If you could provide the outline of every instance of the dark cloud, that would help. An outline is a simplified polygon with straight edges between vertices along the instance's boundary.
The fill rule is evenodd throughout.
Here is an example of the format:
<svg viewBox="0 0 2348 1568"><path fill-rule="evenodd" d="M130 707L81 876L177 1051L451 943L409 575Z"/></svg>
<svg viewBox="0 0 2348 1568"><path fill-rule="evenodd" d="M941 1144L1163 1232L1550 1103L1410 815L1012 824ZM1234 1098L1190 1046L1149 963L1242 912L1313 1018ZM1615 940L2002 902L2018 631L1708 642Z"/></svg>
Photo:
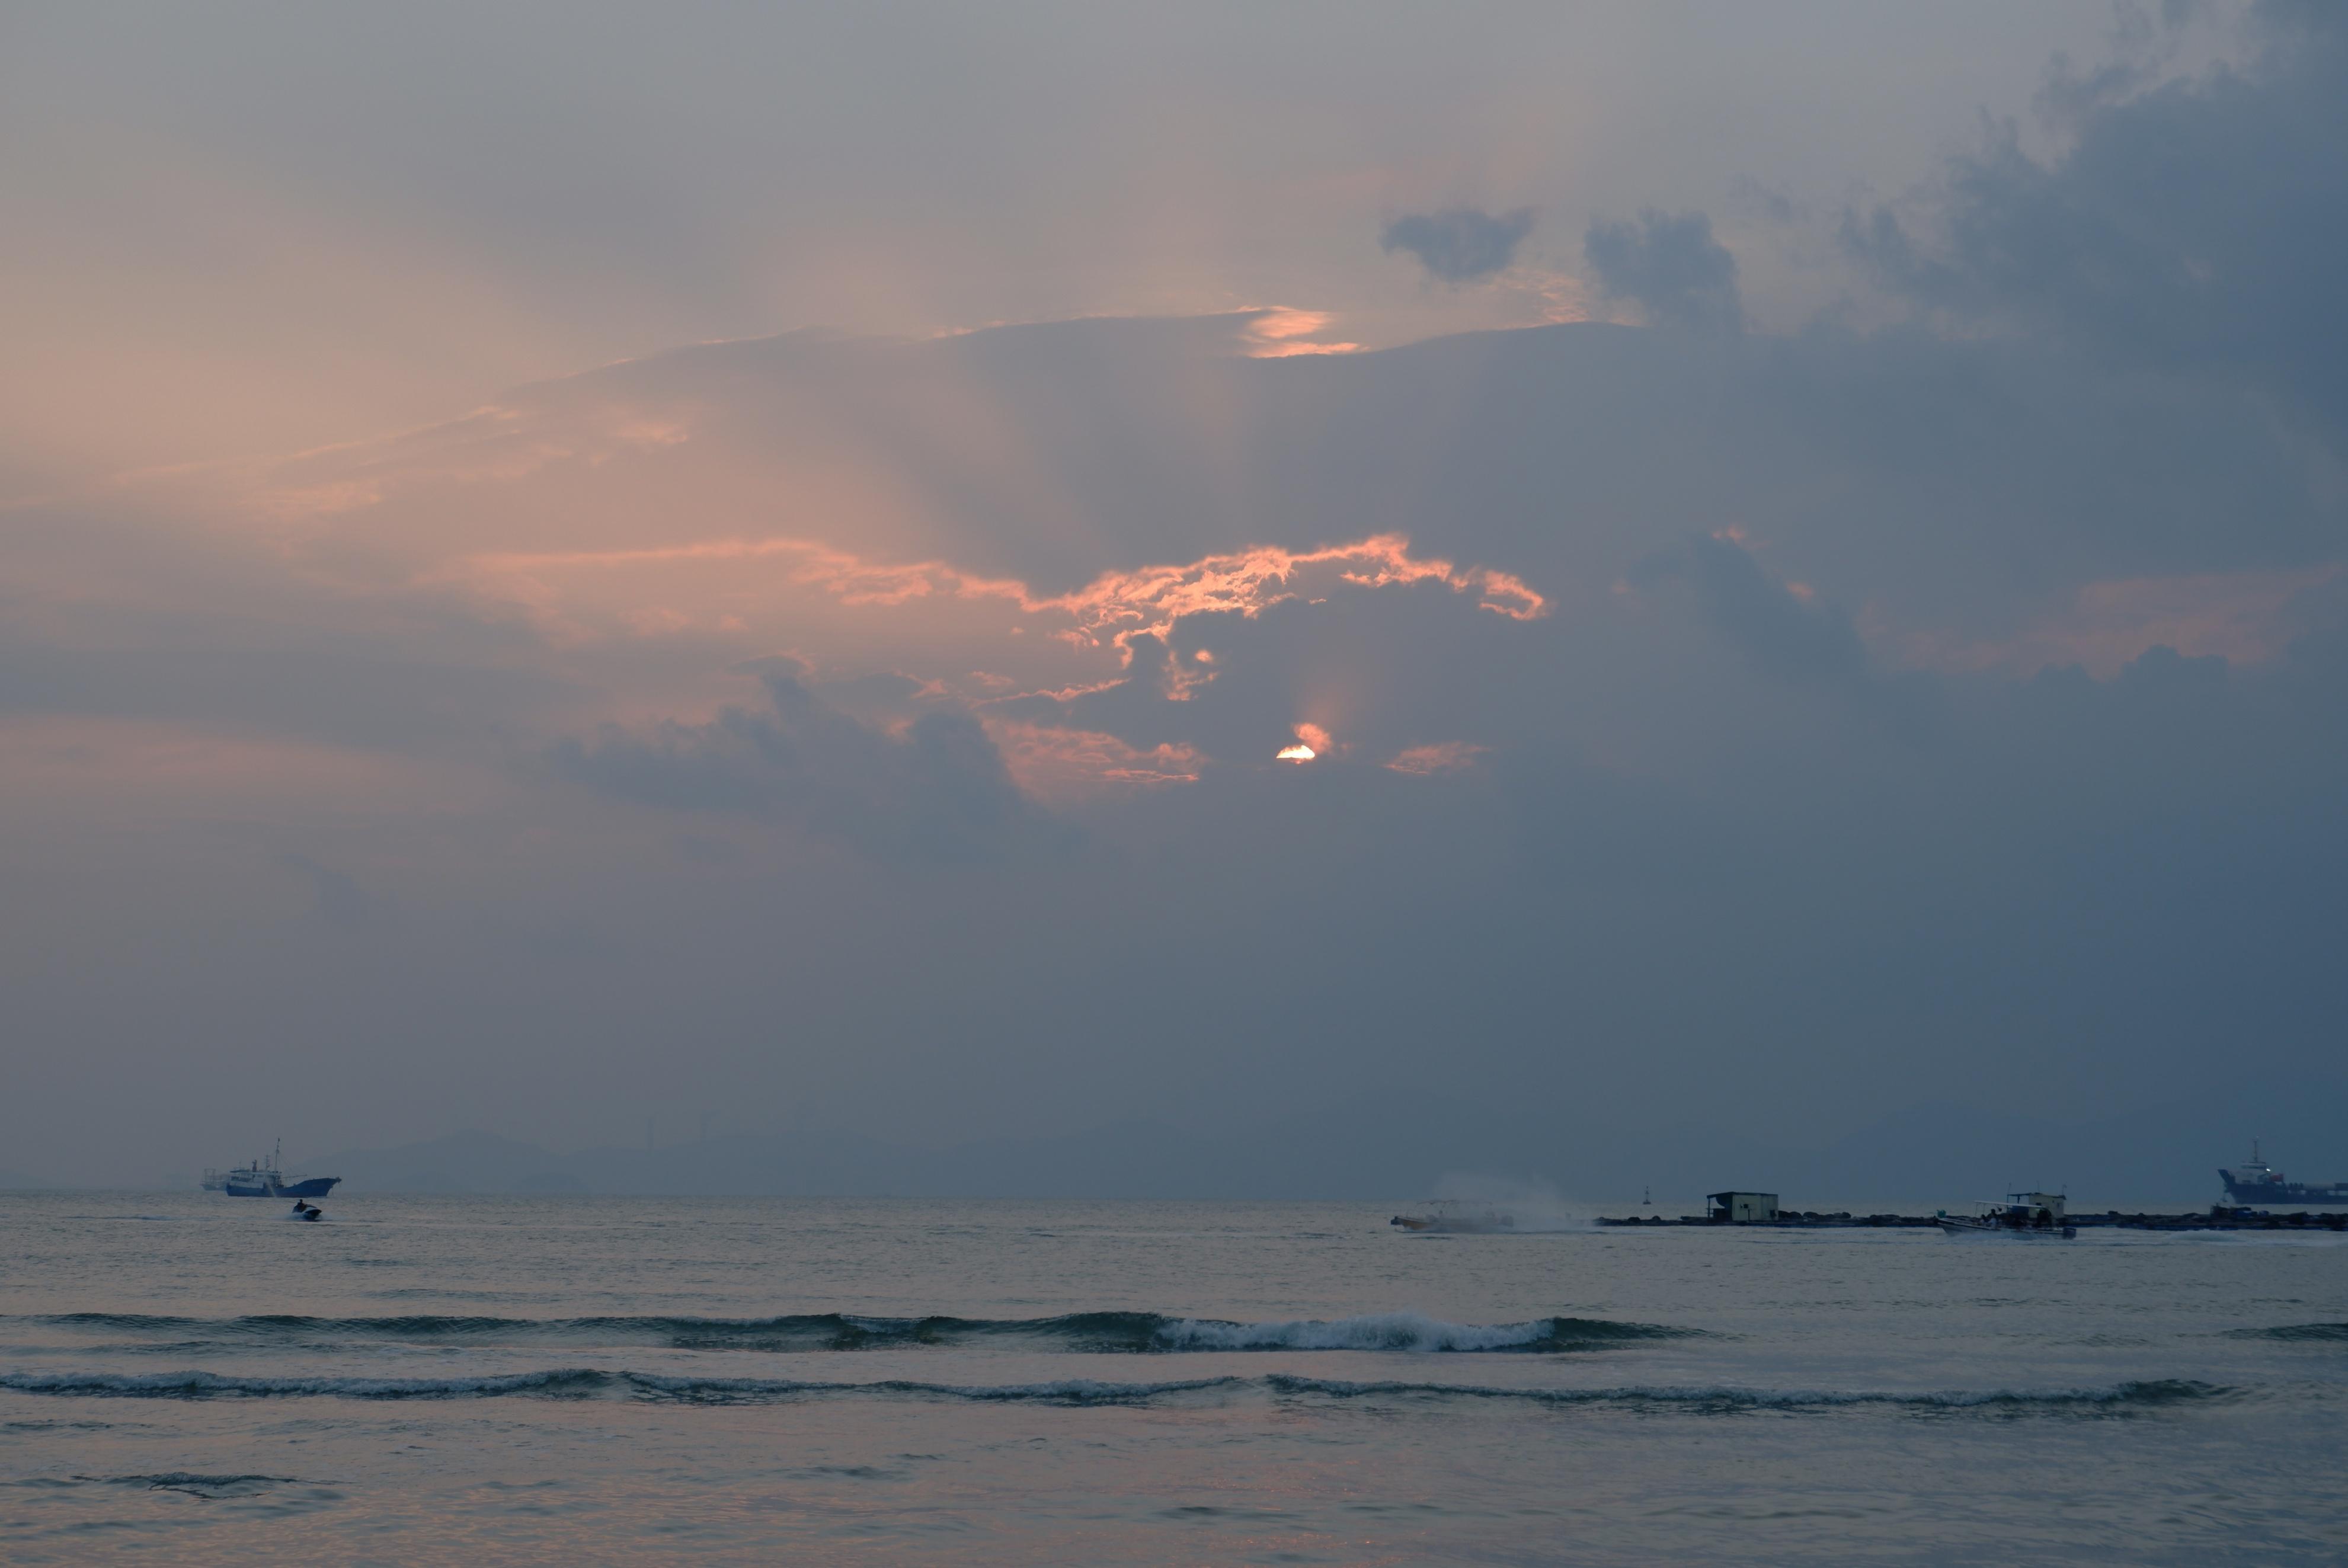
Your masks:
<svg viewBox="0 0 2348 1568"><path fill-rule="evenodd" d="M1846 611L1772 574L1741 542L1729 535L1694 536L1675 549L1653 555L1634 567L1629 578L1636 585L1682 581L1694 586L1709 619L1757 668L1782 677L1799 680L1844 679L1864 674L1868 662L1865 647Z"/></svg>
<svg viewBox="0 0 2348 1568"><path fill-rule="evenodd" d="M1635 223L1593 221L1585 234L1584 253L1607 296L1636 301L1654 325L1719 333L1741 332L1744 323L1734 255L1713 237L1709 218L1701 212L1670 215L1651 210L1643 212Z"/></svg>
<svg viewBox="0 0 2348 1568"><path fill-rule="evenodd" d="M1470 283L1493 275L1508 268L1534 223L1533 209L1524 208L1496 215L1468 208L1453 208L1428 214L1406 215L1390 222L1381 233L1381 247L1387 253L1405 251L1416 258L1430 276L1448 284Z"/></svg>
<svg viewBox="0 0 2348 1568"><path fill-rule="evenodd" d="M2244 67L2147 88L2130 72L2057 73L2048 98L2074 134L2067 151L2044 161L2024 151L2010 127L1950 164L1934 198L1912 213L1883 206L1845 214L1841 241L1897 294L1950 317L2055 335L2111 361L2188 375L2233 377L2285 397L2342 428L2348 426L2348 318L2340 284L2348 264L2348 9L2322 5L2265 3L2252 13L2264 49Z"/></svg>
<svg viewBox="0 0 2348 1568"><path fill-rule="evenodd" d="M552 761L563 775L613 796L676 811L747 814L781 819L848 841L877 859L959 861L981 858L1012 844L1057 842L1058 830L1019 793L994 744L973 719L961 712L932 712L913 720L901 735L868 727L815 696L795 675L770 666L761 674L769 702L766 711L730 706L706 725L666 721L644 733L605 725L592 743L568 739L552 748Z"/></svg>

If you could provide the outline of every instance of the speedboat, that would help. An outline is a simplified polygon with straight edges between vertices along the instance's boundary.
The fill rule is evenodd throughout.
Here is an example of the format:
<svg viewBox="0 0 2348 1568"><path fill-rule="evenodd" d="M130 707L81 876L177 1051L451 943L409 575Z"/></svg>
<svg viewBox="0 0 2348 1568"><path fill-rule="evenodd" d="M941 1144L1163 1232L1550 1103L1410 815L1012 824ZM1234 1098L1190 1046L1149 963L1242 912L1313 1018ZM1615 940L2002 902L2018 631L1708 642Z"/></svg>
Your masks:
<svg viewBox="0 0 2348 1568"><path fill-rule="evenodd" d="M1946 1210L1936 1212L1936 1222L1948 1234L1993 1234L2031 1239L2075 1239L2077 1229L2066 1222L2065 1212L2065 1195L2039 1192L2014 1192L2001 1202L1981 1203L1972 1216L1951 1215Z"/></svg>
<svg viewBox="0 0 2348 1568"><path fill-rule="evenodd" d="M1490 1233L1513 1231L1516 1227L1514 1216L1506 1211L1488 1204L1466 1203L1457 1200L1431 1200L1422 1214L1397 1214L1389 1221L1392 1226L1414 1233Z"/></svg>

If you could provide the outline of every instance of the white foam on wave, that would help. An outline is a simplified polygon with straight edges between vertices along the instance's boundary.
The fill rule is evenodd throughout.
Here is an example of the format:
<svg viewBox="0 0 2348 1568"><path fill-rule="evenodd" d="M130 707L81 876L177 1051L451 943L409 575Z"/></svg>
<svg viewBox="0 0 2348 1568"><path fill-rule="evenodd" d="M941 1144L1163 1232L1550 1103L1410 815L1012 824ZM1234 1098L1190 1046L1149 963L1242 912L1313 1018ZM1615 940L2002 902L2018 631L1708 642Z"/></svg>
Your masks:
<svg viewBox="0 0 2348 1568"><path fill-rule="evenodd" d="M1553 1319L1499 1325L1469 1325L1440 1321L1415 1312L1394 1312L1326 1320L1239 1323L1184 1318L1158 1328L1157 1339L1164 1348L1185 1350L1331 1350L1435 1352L1464 1352L1513 1349L1551 1339L1555 1332Z"/></svg>

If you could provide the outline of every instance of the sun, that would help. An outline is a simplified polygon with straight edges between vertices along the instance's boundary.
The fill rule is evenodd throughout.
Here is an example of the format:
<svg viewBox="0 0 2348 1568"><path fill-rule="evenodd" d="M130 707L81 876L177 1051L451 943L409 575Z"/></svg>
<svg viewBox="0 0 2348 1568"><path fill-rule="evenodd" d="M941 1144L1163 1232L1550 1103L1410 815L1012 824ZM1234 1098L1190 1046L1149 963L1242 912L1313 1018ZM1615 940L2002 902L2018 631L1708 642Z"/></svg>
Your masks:
<svg viewBox="0 0 2348 1568"><path fill-rule="evenodd" d="M1276 753L1276 759L1300 764L1310 761L1332 749L1334 743L1329 732L1318 725L1307 722L1295 725L1294 729L1297 740Z"/></svg>

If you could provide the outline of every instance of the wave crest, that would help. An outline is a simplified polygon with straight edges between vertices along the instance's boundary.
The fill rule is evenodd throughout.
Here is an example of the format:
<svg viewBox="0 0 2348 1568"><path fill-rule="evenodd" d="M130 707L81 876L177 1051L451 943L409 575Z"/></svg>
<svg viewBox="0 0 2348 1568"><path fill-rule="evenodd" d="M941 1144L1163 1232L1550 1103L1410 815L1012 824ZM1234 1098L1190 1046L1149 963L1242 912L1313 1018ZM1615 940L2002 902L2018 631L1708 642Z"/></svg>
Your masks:
<svg viewBox="0 0 2348 1568"><path fill-rule="evenodd" d="M1540 1387L1395 1381L1357 1382L1274 1373L1260 1377L1225 1377L1131 1383L1076 1378L1004 1386L969 1386L902 1379L850 1382L693 1377L573 1367L514 1374L448 1378L263 1377L192 1371L144 1375L73 1373L0 1375L0 1389L59 1397L205 1399L332 1398L370 1400L447 1400L520 1397L548 1398L621 1398L684 1404L725 1405L826 1398L882 1397L979 1403L1040 1403L1076 1406L1141 1404L1174 1396L1265 1391L1276 1396L1354 1399L1515 1401L1557 1407L1640 1407L1715 1413L1750 1411L1813 1412L1872 1406L1916 1412L2108 1413L2230 1397L2235 1390L2191 1380L2132 1381L2104 1388L1921 1392L1750 1389L1724 1387Z"/></svg>
<svg viewBox="0 0 2348 1568"><path fill-rule="evenodd" d="M1883 1406L1921 1411L2106 1409L2156 1406L2229 1397L2233 1389L2186 1379L2137 1380L2101 1388L1909 1392L1883 1391L1768 1390L1719 1387L1665 1386L1592 1388L1529 1387L1388 1382L1354 1382L1274 1373L1264 1379L1277 1392L1350 1398L1371 1397L1424 1397L1527 1401L1548 1405L1641 1405L1715 1410L1802 1410L1859 1406Z"/></svg>
<svg viewBox="0 0 2348 1568"><path fill-rule="evenodd" d="M2233 1337L2281 1340L2294 1342L2348 1342L2348 1323L2320 1323L2268 1327L2246 1328L2227 1331Z"/></svg>
<svg viewBox="0 0 2348 1568"><path fill-rule="evenodd" d="M1561 1352L1591 1349L1633 1340L1683 1336L1694 1331L1605 1320L1557 1316L1502 1325L1464 1325L1433 1319L1417 1313L1402 1312L1341 1318L1271 1323L1242 1323L1186 1318L1161 1323L1156 1336L1159 1347L1169 1350L1201 1351L1321 1350L1395 1351L1426 1353L1493 1352Z"/></svg>
<svg viewBox="0 0 2348 1568"><path fill-rule="evenodd" d="M68 1329L110 1333L155 1342L109 1347L161 1353L194 1353L208 1345L334 1345L354 1341L494 1344L546 1343L786 1353L879 1349L997 1340L1026 1341L1059 1350L1135 1354L1224 1351L1333 1350L1425 1352L1573 1352L1698 1332L1649 1325L1560 1315L1500 1325L1454 1324L1406 1311L1334 1319L1251 1323L1128 1311L1102 1311L1025 1319L977 1319L954 1316L885 1317L831 1313L737 1319L655 1315L538 1319L473 1315L415 1315L367 1317L259 1315L221 1319L103 1313L57 1314L36 1321Z"/></svg>

